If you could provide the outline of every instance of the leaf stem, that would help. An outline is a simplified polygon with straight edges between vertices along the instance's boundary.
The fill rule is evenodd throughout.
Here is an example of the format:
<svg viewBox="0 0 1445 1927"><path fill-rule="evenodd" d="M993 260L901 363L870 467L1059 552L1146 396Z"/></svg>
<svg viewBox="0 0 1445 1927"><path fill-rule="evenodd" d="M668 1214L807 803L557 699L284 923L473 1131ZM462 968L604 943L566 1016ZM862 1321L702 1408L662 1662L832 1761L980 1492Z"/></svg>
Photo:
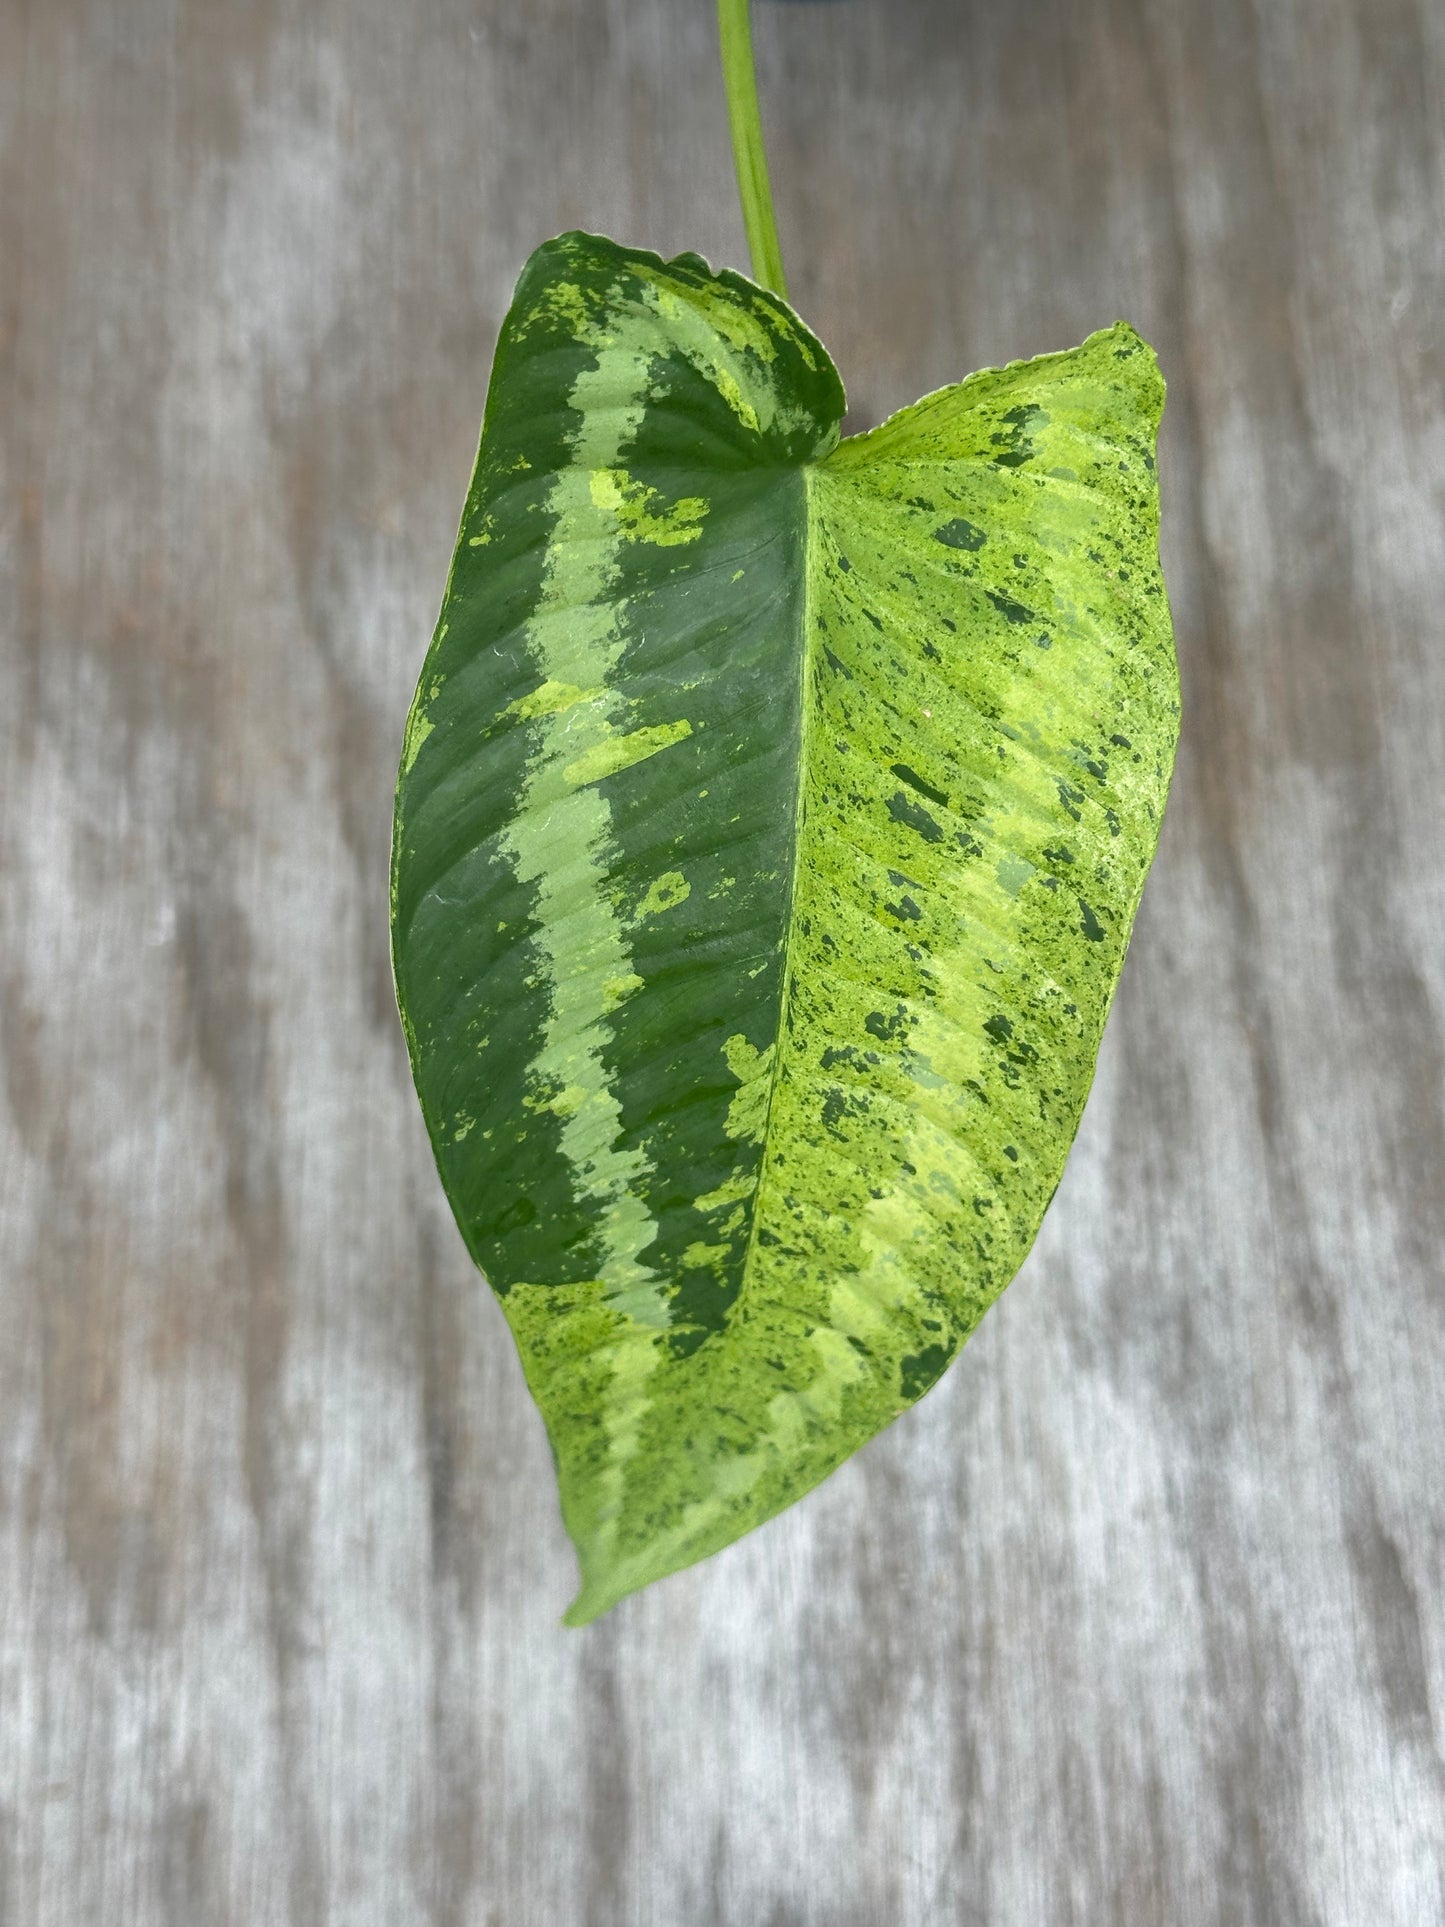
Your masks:
<svg viewBox="0 0 1445 1927"><path fill-rule="evenodd" d="M722 63L737 179L754 280L786 299L787 287L774 215L761 122L749 17L749 0L717 0Z"/></svg>

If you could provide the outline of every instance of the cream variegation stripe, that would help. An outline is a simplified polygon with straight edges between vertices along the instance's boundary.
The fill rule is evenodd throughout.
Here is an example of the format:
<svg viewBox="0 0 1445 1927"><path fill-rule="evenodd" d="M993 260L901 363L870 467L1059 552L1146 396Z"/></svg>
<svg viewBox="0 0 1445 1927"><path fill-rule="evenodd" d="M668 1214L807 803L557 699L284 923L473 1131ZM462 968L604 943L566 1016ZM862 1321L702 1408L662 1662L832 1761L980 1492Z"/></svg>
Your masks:
<svg viewBox="0 0 1445 1927"><path fill-rule="evenodd" d="M594 364L578 377L567 399L579 419L569 465L559 470L545 504L552 518L542 592L526 638L540 679L533 715L538 741L506 839L516 875L536 888L537 946L549 1007L541 1047L527 1071L532 1101L560 1117L560 1142L577 1198L595 1208L602 1258L597 1275L610 1302L648 1328L668 1326L666 1281L639 1261L658 1229L639 1192L651 1168L641 1149L621 1146L621 1108L608 1080L603 1056L613 1036L609 1013L638 986L623 924L606 889L612 828L610 807L596 780L687 736L689 725L649 732L632 748L623 728L625 701L607 685L625 646L613 593L619 547L631 534L625 490L597 479L614 471L644 417L648 366L635 341L621 335L600 338Z"/></svg>

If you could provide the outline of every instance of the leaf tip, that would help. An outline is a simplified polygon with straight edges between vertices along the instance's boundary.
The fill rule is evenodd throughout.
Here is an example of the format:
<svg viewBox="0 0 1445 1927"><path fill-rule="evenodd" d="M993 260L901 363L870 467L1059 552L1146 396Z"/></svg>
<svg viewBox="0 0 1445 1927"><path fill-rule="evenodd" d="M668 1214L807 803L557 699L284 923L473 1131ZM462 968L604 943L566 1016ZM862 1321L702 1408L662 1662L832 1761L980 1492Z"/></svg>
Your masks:
<svg viewBox="0 0 1445 1927"><path fill-rule="evenodd" d="M636 1590L636 1584L618 1584L615 1575L589 1569L589 1561L579 1547L582 1568L581 1581L578 1592L562 1616L560 1625L572 1629L579 1629L587 1626L611 1610L631 1591Z"/></svg>

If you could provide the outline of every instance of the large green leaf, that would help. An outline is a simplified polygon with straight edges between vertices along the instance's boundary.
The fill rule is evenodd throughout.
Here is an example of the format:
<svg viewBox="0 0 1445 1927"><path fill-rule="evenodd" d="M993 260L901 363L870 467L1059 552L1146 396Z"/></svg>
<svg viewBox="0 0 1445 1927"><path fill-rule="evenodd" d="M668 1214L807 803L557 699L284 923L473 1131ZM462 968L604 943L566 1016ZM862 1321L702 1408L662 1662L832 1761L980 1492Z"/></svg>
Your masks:
<svg viewBox="0 0 1445 1927"><path fill-rule="evenodd" d="M1164 391L1150 350L1122 323L1069 352L978 374L841 443L842 387L826 352L785 304L740 276L570 233L532 256L500 336L479 455L444 604L408 723L397 801L393 885L394 968L415 1076L443 1181L468 1247L499 1295L552 1441L583 1587L567 1618L582 1624L637 1587L717 1550L804 1493L933 1384L1030 1248L1073 1139L1164 805L1177 729L1178 681L1158 557L1154 437Z"/></svg>

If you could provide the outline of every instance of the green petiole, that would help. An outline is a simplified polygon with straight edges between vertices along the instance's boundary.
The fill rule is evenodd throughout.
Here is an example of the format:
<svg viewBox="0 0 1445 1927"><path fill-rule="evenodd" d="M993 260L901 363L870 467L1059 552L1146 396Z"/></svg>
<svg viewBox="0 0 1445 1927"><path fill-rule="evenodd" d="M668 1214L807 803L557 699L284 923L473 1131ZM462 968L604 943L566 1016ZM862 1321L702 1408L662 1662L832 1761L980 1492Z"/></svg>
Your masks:
<svg viewBox="0 0 1445 1927"><path fill-rule="evenodd" d="M749 17L749 0L717 0L722 63L739 191L754 280L786 299L787 286L775 221L762 131Z"/></svg>

